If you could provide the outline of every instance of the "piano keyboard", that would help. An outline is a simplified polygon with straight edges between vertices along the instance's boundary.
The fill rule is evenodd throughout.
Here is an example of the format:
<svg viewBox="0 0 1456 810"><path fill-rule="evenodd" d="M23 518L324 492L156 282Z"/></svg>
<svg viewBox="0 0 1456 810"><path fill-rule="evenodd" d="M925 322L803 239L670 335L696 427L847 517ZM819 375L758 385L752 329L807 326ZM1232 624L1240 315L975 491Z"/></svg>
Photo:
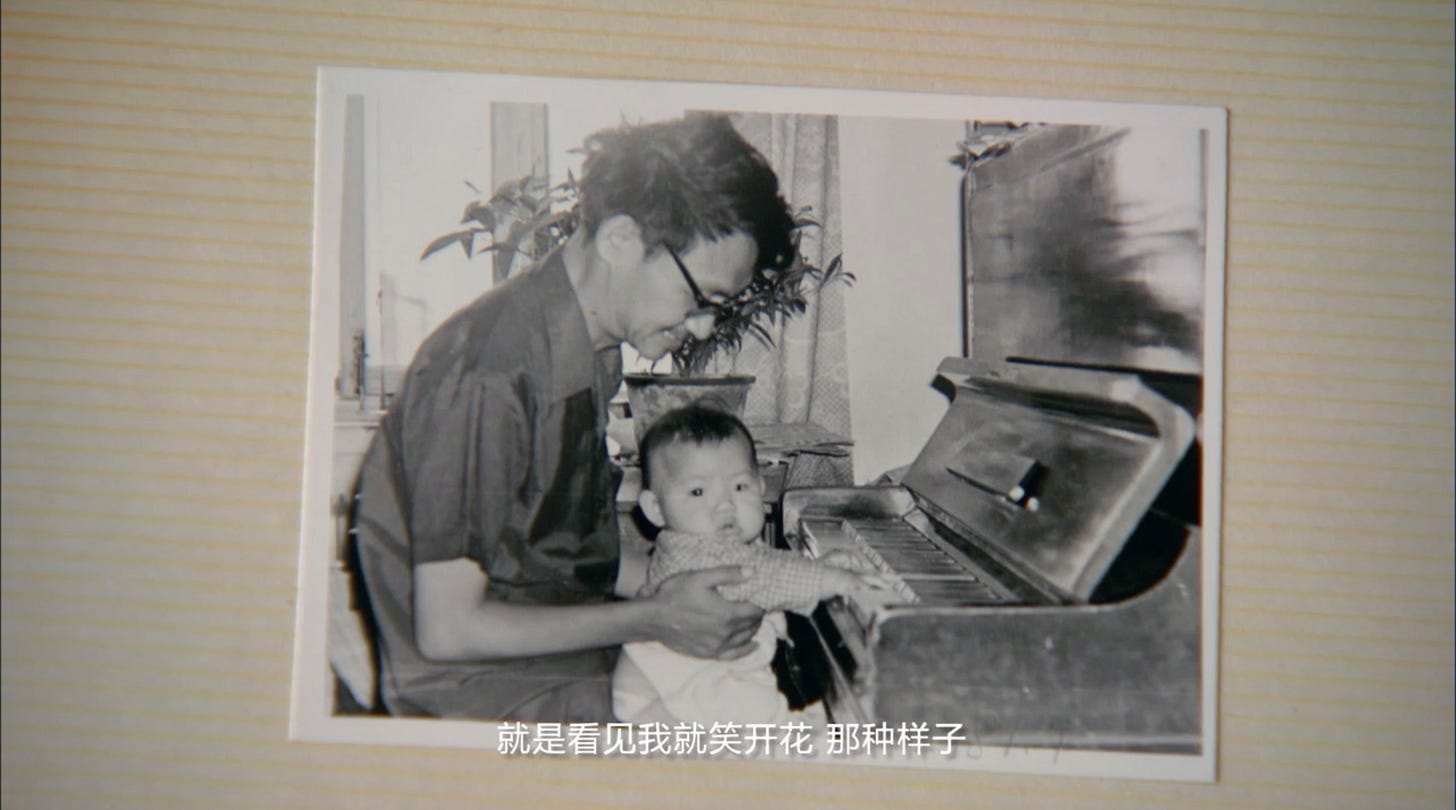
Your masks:
<svg viewBox="0 0 1456 810"><path fill-rule="evenodd" d="M964 560L941 547L905 521L894 519L843 519L827 520L805 519L801 523L805 544L813 556L821 557L835 550L848 551L867 561L870 566L894 585L893 589L873 600L876 604L864 604L871 597L866 594L855 594L856 607L869 613L877 606L913 604L931 606L982 605L1004 603L1001 591L987 582Z"/></svg>

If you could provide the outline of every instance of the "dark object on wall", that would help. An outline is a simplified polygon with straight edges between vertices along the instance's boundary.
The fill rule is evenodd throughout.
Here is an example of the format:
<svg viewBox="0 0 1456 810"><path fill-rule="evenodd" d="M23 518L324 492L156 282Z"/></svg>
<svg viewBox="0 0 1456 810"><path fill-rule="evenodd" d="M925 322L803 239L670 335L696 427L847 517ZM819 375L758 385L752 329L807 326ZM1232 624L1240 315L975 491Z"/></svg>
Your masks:
<svg viewBox="0 0 1456 810"><path fill-rule="evenodd" d="M967 310L972 316L970 356L985 360L1019 359L1197 375L1201 373L1205 255L1204 140L1200 131L1049 125L1027 133L1004 149L971 165L965 184Z"/></svg>

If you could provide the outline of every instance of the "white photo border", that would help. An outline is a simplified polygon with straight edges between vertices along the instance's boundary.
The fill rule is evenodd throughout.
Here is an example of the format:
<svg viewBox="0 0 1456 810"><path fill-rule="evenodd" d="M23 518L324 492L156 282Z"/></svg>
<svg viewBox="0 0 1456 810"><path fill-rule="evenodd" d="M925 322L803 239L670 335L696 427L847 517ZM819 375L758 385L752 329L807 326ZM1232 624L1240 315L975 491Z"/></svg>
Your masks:
<svg viewBox="0 0 1456 810"><path fill-rule="evenodd" d="M383 86L421 82L484 101L529 102L604 110L603 126L614 123L610 111L638 99L680 99L684 108L910 119L1008 121L1202 129L1205 134L1206 253L1204 270L1201 565L1202 583L1201 644L1202 739L1199 754L1180 755L986 746L978 757L817 757L801 762L946 768L1021 773L1209 782L1216 778L1224 373L1225 272L1227 195L1227 114L1223 108L880 91L453 73L325 66L318 71L312 299L298 597L289 738L299 741L437 746L499 751L501 724L490 722L333 715L332 678L326 651L332 522L329 510L335 398L333 384L339 350L340 281L336 272L340 221L338 197L342 172L340 114L347 94L368 94Z"/></svg>

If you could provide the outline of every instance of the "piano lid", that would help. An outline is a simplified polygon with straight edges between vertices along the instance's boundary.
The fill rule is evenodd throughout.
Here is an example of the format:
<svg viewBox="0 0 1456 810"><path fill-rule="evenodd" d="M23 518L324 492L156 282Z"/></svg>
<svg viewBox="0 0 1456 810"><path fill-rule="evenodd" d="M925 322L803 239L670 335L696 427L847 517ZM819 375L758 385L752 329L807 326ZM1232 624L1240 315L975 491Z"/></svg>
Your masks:
<svg viewBox="0 0 1456 810"><path fill-rule="evenodd" d="M905 476L905 485L927 502L933 515L975 541L979 548L1054 598L1085 604L1194 439L1193 418L1129 373L1058 366L995 365L954 357L943 360L937 373L956 388L952 405Z"/></svg>

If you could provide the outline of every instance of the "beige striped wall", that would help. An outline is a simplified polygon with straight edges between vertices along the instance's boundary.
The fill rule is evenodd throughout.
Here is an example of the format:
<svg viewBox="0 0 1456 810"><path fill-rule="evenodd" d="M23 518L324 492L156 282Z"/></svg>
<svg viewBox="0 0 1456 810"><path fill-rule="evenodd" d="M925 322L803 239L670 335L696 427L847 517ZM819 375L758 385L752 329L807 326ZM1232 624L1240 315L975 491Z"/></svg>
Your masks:
<svg viewBox="0 0 1456 810"><path fill-rule="evenodd" d="M327 0L3 0L3 129L3 340L3 773L0 801L6 808L637 807L726 807L1309 808L1450 807L1453 799L1453 371L1453 12L1451 2L1332 0L1136 0L676 2L641 0L334 2ZM783 84L1220 105L1231 111L1220 782L1198 785L733 763L502 760L486 752L286 743L296 566L308 317L315 67L318 63Z"/></svg>

